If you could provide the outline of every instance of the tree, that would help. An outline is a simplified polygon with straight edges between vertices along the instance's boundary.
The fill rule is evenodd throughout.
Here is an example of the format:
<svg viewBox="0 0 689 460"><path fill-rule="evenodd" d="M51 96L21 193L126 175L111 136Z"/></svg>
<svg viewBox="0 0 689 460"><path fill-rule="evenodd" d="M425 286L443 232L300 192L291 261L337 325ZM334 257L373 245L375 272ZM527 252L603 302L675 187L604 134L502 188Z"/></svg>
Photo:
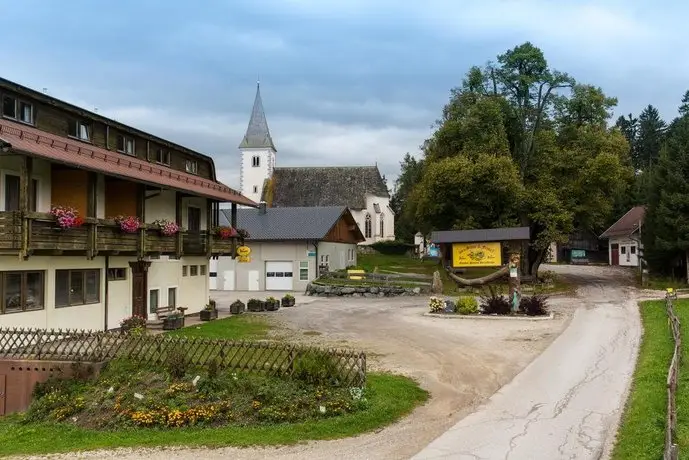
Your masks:
<svg viewBox="0 0 689 460"><path fill-rule="evenodd" d="M411 214L407 205L407 201L416 183L420 180L423 167L423 160L418 160L408 153L407 153L400 164L401 169L400 174L395 182L395 188L390 200L390 206L396 216L395 223L395 232L396 238L403 241L412 242L414 236L418 229Z"/></svg>
<svg viewBox="0 0 689 460"><path fill-rule="evenodd" d="M425 229L458 229L521 225L530 227L531 240L522 263L522 273L536 275L551 242L565 242L576 225L601 226L611 211L614 199L631 175L631 169L627 167L629 145L620 131L607 129L606 123L617 100L608 97L597 87L576 84L567 74L550 69L541 51L528 42L498 56L497 62L484 69L472 68L459 88L454 89L432 136L424 145L424 165L422 177L410 195L408 202L417 224Z"/></svg>
<svg viewBox="0 0 689 460"><path fill-rule="evenodd" d="M682 117L686 115L689 114L689 90L686 90L681 100L681 104L678 110L681 118Z"/></svg>
<svg viewBox="0 0 689 460"><path fill-rule="evenodd" d="M637 147L638 151L635 160L634 166L637 170L650 169L657 160L659 156L663 141L666 124L661 118L657 109L650 104L640 113L639 120Z"/></svg>

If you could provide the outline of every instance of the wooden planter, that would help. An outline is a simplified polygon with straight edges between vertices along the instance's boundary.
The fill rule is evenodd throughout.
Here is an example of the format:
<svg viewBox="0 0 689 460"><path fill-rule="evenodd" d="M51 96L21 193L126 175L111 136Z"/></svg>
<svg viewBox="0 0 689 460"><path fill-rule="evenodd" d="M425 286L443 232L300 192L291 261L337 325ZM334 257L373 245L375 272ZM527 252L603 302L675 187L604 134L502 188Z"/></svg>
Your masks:
<svg viewBox="0 0 689 460"><path fill-rule="evenodd" d="M247 307L248 311L253 312L260 312L265 311L265 302L261 301L256 301L258 302L251 302L247 303Z"/></svg>
<svg viewBox="0 0 689 460"><path fill-rule="evenodd" d="M242 314L245 310L245 305L240 303L234 303L230 305L230 313L233 314Z"/></svg>
<svg viewBox="0 0 689 460"><path fill-rule="evenodd" d="M218 315L218 311L216 309L213 309L209 310L204 310L200 311L200 320L203 321L209 321L217 319Z"/></svg>
<svg viewBox="0 0 689 460"><path fill-rule="evenodd" d="M277 300L271 301L266 301L265 303L265 307L266 311L275 311L279 310L280 306L280 301L276 299Z"/></svg>
<svg viewBox="0 0 689 460"><path fill-rule="evenodd" d="M167 317L163 319L163 330L174 330L182 328L184 325L184 317L174 318L167 318Z"/></svg>
<svg viewBox="0 0 689 460"><path fill-rule="evenodd" d="M281 306L284 307L294 307L295 305L295 299L289 299L283 298L281 301Z"/></svg>

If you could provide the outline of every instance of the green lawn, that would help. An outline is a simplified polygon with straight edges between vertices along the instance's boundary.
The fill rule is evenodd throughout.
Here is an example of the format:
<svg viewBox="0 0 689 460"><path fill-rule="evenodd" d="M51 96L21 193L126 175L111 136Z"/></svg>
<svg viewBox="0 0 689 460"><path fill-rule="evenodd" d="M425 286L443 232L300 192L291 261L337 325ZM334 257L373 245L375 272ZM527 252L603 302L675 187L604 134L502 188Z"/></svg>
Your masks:
<svg viewBox="0 0 689 460"><path fill-rule="evenodd" d="M387 374L376 373L368 375L368 395L370 407L364 411L343 416L300 423L253 426L229 426L217 428L140 429L110 431L97 431L81 429L65 424L22 424L19 416L0 417L0 456L17 455L33 455L105 448L145 446L205 446L210 447L294 444L302 441L343 438L375 430L396 421L427 400L428 394L409 378Z"/></svg>
<svg viewBox="0 0 689 460"><path fill-rule="evenodd" d="M665 425L667 405L666 378L673 351L673 343L664 301L641 302L640 309L644 333L633 381L632 389L622 421L613 455L613 460L625 460L629 459L642 460L661 459L664 447ZM689 300L677 300L675 304L676 313L681 322L682 346L682 364L680 369L677 399L678 416L677 427L680 458L685 458L689 449L689 363L687 359L689 351Z"/></svg>
<svg viewBox="0 0 689 460"><path fill-rule="evenodd" d="M242 314L203 323L199 325L191 326L166 333L173 336L196 337L200 337L218 339L239 340L258 339L264 338L267 334L271 327L264 317L246 314Z"/></svg>

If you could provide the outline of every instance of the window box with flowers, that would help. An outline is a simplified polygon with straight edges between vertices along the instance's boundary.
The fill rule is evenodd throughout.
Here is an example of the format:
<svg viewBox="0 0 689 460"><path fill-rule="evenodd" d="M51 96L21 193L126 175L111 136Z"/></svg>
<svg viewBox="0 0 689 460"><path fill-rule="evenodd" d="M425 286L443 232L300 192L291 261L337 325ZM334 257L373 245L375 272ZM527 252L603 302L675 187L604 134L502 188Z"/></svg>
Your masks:
<svg viewBox="0 0 689 460"><path fill-rule="evenodd" d="M161 219L153 222L153 224L158 230L162 236L171 237L179 233L180 229L179 225L172 221L165 219Z"/></svg>
<svg viewBox="0 0 689 460"><path fill-rule="evenodd" d="M57 229L63 230L65 229L81 227L84 223L83 218L79 216L77 211L74 208L65 206L53 206L50 212L55 218L58 225Z"/></svg>
<svg viewBox="0 0 689 460"><path fill-rule="evenodd" d="M214 233L217 238L221 240L227 240L238 236L237 232L234 228L227 226L221 226L214 229Z"/></svg>
<svg viewBox="0 0 689 460"><path fill-rule="evenodd" d="M142 226L140 221L138 217L134 216L119 216L114 219L116 223L119 227L122 232L127 233L136 233Z"/></svg>

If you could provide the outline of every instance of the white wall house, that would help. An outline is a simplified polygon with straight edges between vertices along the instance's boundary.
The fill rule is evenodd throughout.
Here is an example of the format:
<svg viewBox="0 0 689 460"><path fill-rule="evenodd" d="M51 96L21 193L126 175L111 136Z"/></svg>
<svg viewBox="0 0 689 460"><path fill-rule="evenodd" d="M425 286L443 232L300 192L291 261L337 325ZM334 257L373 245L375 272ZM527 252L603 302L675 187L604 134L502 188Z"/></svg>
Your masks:
<svg viewBox="0 0 689 460"><path fill-rule="evenodd" d="M371 244L379 241L394 240L395 215L389 205L390 195L387 186L377 166L291 167L276 167L276 149L270 133L263 106L259 85L257 88L253 107L246 133L239 146L241 157L241 193L256 202L265 201L268 207L347 207L356 221L365 237L361 244Z"/></svg>
<svg viewBox="0 0 689 460"><path fill-rule="evenodd" d="M337 270L356 265L357 252L356 247L363 237L350 212L344 207L267 208L263 206L258 209L239 209L237 215L237 225L249 232L250 238L244 242L251 251L248 262L223 256L211 261L211 289L247 291L303 291L309 282L317 277L320 269ZM220 224L228 225L230 213L221 209Z"/></svg>
<svg viewBox="0 0 689 460"><path fill-rule="evenodd" d="M643 247L641 243L641 233L643 226L643 222L645 215L645 207L638 206L631 209L614 224L603 233L600 238L608 240L609 264L614 266L618 265L620 266L639 267L642 259Z"/></svg>

